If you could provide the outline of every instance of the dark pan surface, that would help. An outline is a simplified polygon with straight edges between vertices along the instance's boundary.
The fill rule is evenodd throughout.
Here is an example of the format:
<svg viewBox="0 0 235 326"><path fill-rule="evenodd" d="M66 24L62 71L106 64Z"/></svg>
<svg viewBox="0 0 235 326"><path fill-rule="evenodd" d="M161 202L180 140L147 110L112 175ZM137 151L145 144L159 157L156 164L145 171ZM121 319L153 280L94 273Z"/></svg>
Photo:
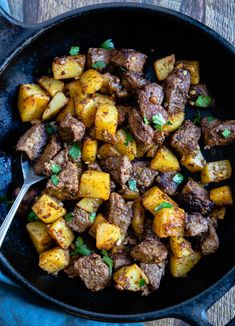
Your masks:
<svg viewBox="0 0 235 326"><path fill-rule="evenodd" d="M0 187L3 193L9 193L20 183L19 172L13 153L18 138L28 126L21 124L17 108L17 93L19 84L34 81L38 77L46 72L52 61L53 57L68 53L71 46L79 44L82 52L86 52L88 47L95 47L108 38L112 38L117 48L121 47L134 48L144 52L150 56L146 70L150 79L154 80L151 68L154 58L174 53L178 59L191 59L201 61L201 81L206 81L216 100L216 108L214 114L220 118L235 119L234 102L234 91L235 55L231 48L226 48L226 44L207 33L207 29L189 24L190 19L184 19L172 15L166 10L156 11L145 8L121 7L119 8L99 8L95 11L90 9L82 14L73 14L70 19L65 18L55 25L46 30L13 57L0 75ZM56 278L47 275L37 267L38 258L32 247L25 229L26 219L22 220L16 217L5 240L0 258L5 261L32 287L65 305L71 310L86 317L101 318L116 316L122 318L132 315L135 319L150 318L157 318L157 314L151 316L152 312L161 310L183 302L199 294L211 286L225 275L234 265L235 249L234 242L235 228L234 209L230 209L224 222L220 224L218 231L221 242L220 248L216 254L202 260L185 279L174 279L169 275L164 276L160 289L148 297L142 297L138 294L128 293L122 293L110 288L100 293L90 293L79 280L71 280L61 273ZM220 151L214 150L206 153L207 159L212 161L222 157L229 159L235 165L235 147ZM4 217L4 212L2 208L0 222ZM233 173L233 192L235 186ZM144 313L150 313L147 317Z"/></svg>

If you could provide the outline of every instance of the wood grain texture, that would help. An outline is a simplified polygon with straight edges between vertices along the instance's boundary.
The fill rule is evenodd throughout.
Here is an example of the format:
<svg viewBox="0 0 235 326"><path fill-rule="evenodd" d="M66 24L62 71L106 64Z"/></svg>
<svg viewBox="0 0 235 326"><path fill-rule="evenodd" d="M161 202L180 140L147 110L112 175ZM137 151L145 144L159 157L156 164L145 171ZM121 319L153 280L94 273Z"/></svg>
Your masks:
<svg viewBox="0 0 235 326"><path fill-rule="evenodd" d="M153 4L176 10L186 14L202 22L219 33L235 46L235 0L135 0L134 3L142 3ZM80 7L97 3L110 2L110 0L32 0L9 0L11 10L13 16L28 23L36 23L46 20L70 10ZM208 317L213 326L225 326L231 319L235 317L235 285L231 290L208 310ZM187 324L177 319L164 319L152 322L146 323L146 326L186 326ZM120 2L125 2L125 0L120 0Z"/></svg>

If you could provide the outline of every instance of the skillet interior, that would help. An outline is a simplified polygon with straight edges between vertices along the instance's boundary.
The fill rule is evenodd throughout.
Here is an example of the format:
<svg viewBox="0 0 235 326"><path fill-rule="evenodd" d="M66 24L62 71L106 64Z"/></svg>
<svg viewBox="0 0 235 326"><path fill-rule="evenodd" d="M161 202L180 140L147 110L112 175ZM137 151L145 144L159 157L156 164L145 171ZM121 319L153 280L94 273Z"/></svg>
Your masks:
<svg viewBox="0 0 235 326"><path fill-rule="evenodd" d="M0 149L0 189L10 193L19 181L18 168L13 154L15 145L20 134L27 128L20 123L17 107L17 93L19 84L33 81L39 76L45 73L50 65L53 57L68 53L70 47L77 44L81 45L81 51L85 52L89 46L98 46L104 40L110 37L114 40L116 47L136 48L148 54L149 60L146 68L149 78L154 78L150 68L154 58L173 53L180 59L195 59L200 61L202 80L207 82L216 99L216 110L215 115L221 118L235 119L234 107L233 73L235 69L234 55L205 33L173 16L145 9L111 8L94 11L88 11L79 17L75 15L68 20L61 21L58 25L51 27L49 31L43 33L35 40L14 57L2 73L0 77ZM17 272L21 275L31 284L42 292L59 301L79 309L105 314L126 315L131 315L159 310L182 302L202 292L226 274L234 264L235 250L234 242L235 222L231 208L224 222L220 224L218 231L221 242L220 248L216 254L203 259L187 278L179 280L173 279L168 275L164 277L160 289L148 297L142 297L138 294L128 293L122 293L110 288L100 293L92 293L86 290L85 286L78 280L70 280L62 273L56 278L47 275L37 267L38 258L32 247L25 230L26 221L16 217L9 231L2 248L2 254ZM228 159L235 165L235 147L222 150L223 157ZM206 157L213 160L221 156L221 152L215 157L213 151ZM4 218L4 212L2 208L0 222Z"/></svg>

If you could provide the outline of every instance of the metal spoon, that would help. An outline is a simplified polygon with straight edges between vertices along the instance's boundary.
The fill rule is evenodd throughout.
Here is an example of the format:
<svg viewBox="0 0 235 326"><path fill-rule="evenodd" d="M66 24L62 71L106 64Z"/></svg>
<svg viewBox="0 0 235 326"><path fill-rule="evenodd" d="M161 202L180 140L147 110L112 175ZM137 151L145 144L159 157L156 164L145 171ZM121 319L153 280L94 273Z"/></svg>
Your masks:
<svg viewBox="0 0 235 326"><path fill-rule="evenodd" d="M34 174L34 171L32 166L29 162L29 161L24 159L22 153L21 158L21 167L23 175L23 178L24 182L22 187L14 202L9 211L1 226L0 227L0 248L2 244L4 239L13 219L18 208L24 196L30 187L34 184L45 178L45 176L38 176Z"/></svg>

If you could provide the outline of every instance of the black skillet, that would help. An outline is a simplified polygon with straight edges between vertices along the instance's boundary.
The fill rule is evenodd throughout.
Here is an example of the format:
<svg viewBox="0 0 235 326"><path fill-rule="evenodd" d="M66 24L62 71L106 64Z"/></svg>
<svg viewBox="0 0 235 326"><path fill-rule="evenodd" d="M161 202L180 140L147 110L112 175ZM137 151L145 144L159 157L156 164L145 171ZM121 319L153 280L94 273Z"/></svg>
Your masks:
<svg viewBox="0 0 235 326"><path fill-rule="evenodd" d="M149 60L146 70L149 77L153 78L150 67L154 59L174 52L179 59L195 59L200 61L202 80L207 82L216 99L215 114L222 118L235 119L234 100L235 49L215 32L186 16L170 10L152 6L132 4L115 3L91 6L70 12L44 23L34 26L25 25L15 21L2 11L0 13L0 162L0 188L3 193L10 193L19 182L19 170L14 158L14 147L18 138L26 128L20 121L16 103L19 84L34 81L37 77L46 72L53 58L67 53L72 45L80 45L83 53L90 47L98 46L101 42L109 38L114 40L116 47L136 48L148 54ZM217 253L203 259L185 279L174 279L169 275L165 276L159 290L147 297L132 293L123 293L110 288L100 293L90 293L79 280L70 280L62 273L56 278L47 275L37 267L38 258L31 245L25 230L26 221L16 217L9 231L0 253L0 267L21 284L48 301L69 312L86 318L104 321L123 322L145 321L166 317L180 318L194 325L210 325L206 318L206 310L228 290L233 286L235 279L234 263L235 259L235 225L234 210L230 209L225 220L219 227L220 247ZM223 156L235 164L235 147L222 151ZM215 157L216 150L206 154L210 160L220 157L220 153ZM5 217L2 208L0 222Z"/></svg>

